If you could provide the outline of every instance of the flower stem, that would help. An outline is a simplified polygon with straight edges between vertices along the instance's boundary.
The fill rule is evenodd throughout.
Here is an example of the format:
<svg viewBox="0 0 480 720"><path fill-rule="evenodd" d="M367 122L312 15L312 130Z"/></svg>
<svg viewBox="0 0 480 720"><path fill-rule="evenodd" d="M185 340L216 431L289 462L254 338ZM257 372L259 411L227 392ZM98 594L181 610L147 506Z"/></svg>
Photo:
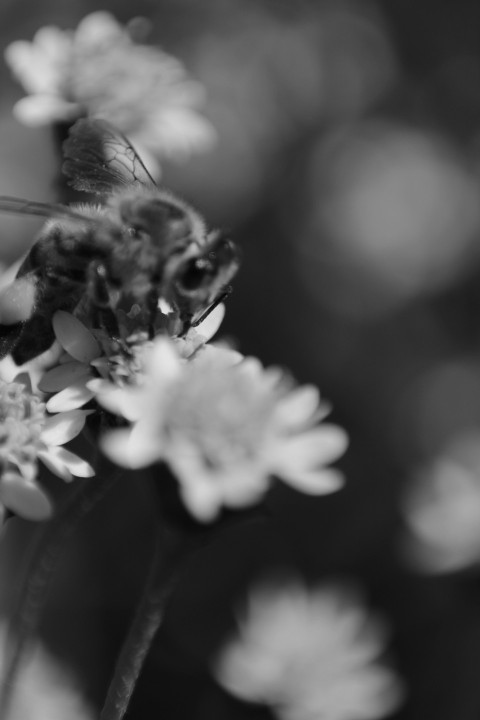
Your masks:
<svg viewBox="0 0 480 720"><path fill-rule="evenodd" d="M40 537L36 537L32 554L28 564L26 580L23 584L15 613L11 621L10 640L7 647L10 654L7 660L0 693L0 719L7 720L14 695L16 682L28 642L35 632L51 579L65 549L68 540L79 524L112 487L118 478L118 473L103 480L97 477L83 482L63 510L56 515L50 522L42 526Z"/></svg>
<svg viewBox="0 0 480 720"><path fill-rule="evenodd" d="M117 662L101 716L101 720L122 720L126 712L138 679L155 636L164 616L164 610L192 548L191 542L185 536L181 537L176 530L164 524L157 532L155 547L148 577L137 609Z"/></svg>

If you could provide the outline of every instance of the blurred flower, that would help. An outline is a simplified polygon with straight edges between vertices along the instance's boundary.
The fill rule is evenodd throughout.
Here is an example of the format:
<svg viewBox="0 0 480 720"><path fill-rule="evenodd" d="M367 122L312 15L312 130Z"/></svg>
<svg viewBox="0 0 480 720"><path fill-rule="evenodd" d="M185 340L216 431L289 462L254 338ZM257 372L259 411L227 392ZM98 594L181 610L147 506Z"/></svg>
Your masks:
<svg viewBox="0 0 480 720"><path fill-rule="evenodd" d="M66 669L64 659L61 665L45 650L43 646L38 643L31 647L26 660L22 666L16 683L8 720L67 720L93 720L94 716ZM6 629L0 625L0 677L4 677L4 667L7 655Z"/></svg>
<svg viewBox="0 0 480 720"><path fill-rule="evenodd" d="M128 315L121 311L117 311L119 337L111 338L105 330L90 330L76 317L64 311L57 311L52 319L56 340L61 349L57 362L45 372L38 385L40 390L47 393L53 393L46 405L48 412L63 412L82 407L94 397L99 384L90 382L99 379L109 380L118 385L136 383L138 376L143 373L143 359L146 348L153 345L146 331L141 330L148 323L135 313ZM219 328L224 316L225 306L221 303L196 329L191 328L184 338L175 338L174 342L180 357L187 359L205 348L206 344ZM165 315L159 311L160 323L163 327L168 321L168 309L164 307Z"/></svg>
<svg viewBox="0 0 480 720"><path fill-rule="evenodd" d="M91 411L79 410L48 416L45 410L45 404L32 392L28 375L19 375L16 382L8 383L0 379L0 501L8 508L24 518L32 520L44 520L52 514L50 501L36 480L38 458L55 474L65 480L70 481L73 475L80 477L90 477L95 473L89 464L61 446L77 436L83 428L86 417Z"/></svg>
<svg viewBox="0 0 480 720"><path fill-rule="evenodd" d="M480 429L476 427L454 436L432 463L417 473L404 497L403 508L409 534L404 538L403 549L410 562L420 569L432 572L449 572L458 570L480 562Z"/></svg>
<svg viewBox="0 0 480 720"><path fill-rule="evenodd" d="M480 226L480 213L478 203L478 182L468 162L445 137L376 119L333 132L321 141L311 158L310 203L303 214L309 224L301 235L303 241L298 255L299 269L313 295L336 306L340 311L358 317L359 313L373 315L390 311L412 297L431 294L448 287L470 271L471 264L478 259L478 234ZM327 261L329 273L321 271Z"/></svg>
<svg viewBox="0 0 480 720"><path fill-rule="evenodd" d="M350 594L335 588L323 588L310 591L298 583L292 581L281 586L261 586L253 591L239 622L238 635L222 649L214 664L214 673L219 683L233 694L244 700L268 704L280 720L309 720L320 717L325 720L372 720L386 716L398 706L403 694L400 682L395 675L379 658L385 647L385 630Z"/></svg>
<svg viewBox="0 0 480 720"><path fill-rule="evenodd" d="M188 364L181 360L172 342L158 337L145 359L145 375L141 385L103 390L96 399L107 409L120 415L132 423L131 428L112 431L103 438L102 446L106 454L117 464L132 468L146 466L160 460L167 462L179 480L182 497L192 514L202 521L209 521L216 517L222 506L241 507L257 502L270 486L270 475L277 475L300 491L315 494L331 493L342 485L342 477L338 472L326 467L344 452L347 442L345 432L336 426L318 423L328 411L320 404L318 390L311 386L296 388L276 369L265 370L253 358L239 362L239 354L217 349L200 355Z"/></svg>
<svg viewBox="0 0 480 720"><path fill-rule="evenodd" d="M55 27L44 27L35 34L33 41L15 41L5 49L5 57L13 72L29 94L15 105L14 111L19 120L29 126L55 122L68 122L84 115L99 117L109 120L125 133L137 147L154 155L182 160L193 152L209 149L215 140L214 128L196 109L205 100L202 86L190 78L180 61L156 48L135 43L126 30L108 12L98 11L86 16L74 31L63 31Z"/></svg>

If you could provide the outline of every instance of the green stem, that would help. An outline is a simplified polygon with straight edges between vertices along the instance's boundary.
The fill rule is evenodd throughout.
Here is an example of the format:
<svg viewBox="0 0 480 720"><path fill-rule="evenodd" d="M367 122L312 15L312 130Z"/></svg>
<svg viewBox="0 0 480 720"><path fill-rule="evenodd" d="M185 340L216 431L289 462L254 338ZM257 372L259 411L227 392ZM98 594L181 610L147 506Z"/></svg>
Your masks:
<svg viewBox="0 0 480 720"><path fill-rule="evenodd" d="M17 606L16 611L11 621L11 634L7 645L10 655L7 659L0 694L0 719L7 720L14 695L16 682L28 642L35 632L51 579L67 545L68 540L79 524L112 487L118 478L118 473L104 481L97 477L81 483L79 490L70 500L64 509L51 521L42 526L40 538L35 538L35 546L29 562L27 574Z"/></svg>
<svg viewBox="0 0 480 720"><path fill-rule="evenodd" d="M192 549L192 544L185 536L181 537L178 532L164 526L163 532L157 531L156 543L148 577L137 609L117 662L101 716L101 720L122 720L126 712L138 679L155 636L164 616L164 610Z"/></svg>

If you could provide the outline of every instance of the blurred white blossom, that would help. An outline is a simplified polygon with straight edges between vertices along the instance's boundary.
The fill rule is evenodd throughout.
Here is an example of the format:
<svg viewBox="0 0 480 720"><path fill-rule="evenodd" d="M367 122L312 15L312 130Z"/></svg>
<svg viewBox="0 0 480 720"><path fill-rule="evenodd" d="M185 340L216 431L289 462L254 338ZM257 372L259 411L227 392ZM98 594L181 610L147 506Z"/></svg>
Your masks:
<svg viewBox="0 0 480 720"><path fill-rule="evenodd" d="M70 675L66 670L63 661L61 667L47 651L39 643L35 643L25 657L16 683L8 720L94 720L93 711L88 706ZM4 677L5 665L7 654L6 629L0 625L0 678Z"/></svg>
<svg viewBox="0 0 480 720"><path fill-rule="evenodd" d="M408 531L403 543L403 550L410 562L420 569L432 572L449 572L458 570L480 562L480 428L472 428L454 436L439 455L428 465L416 473L404 497L403 508Z"/></svg>
<svg viewBox="0 0 480 720"><path fill-rule="evenodd" d="M214 674L220 684L240 699L269 705L280 720L372 720L383 717L397 707L403 695L402 686L395 673L382 662L386 641L385 628L362 607L352 595L338 588L326 587L310 590L298 582L291 581L282 585L266 585L258 587L251 593L244 611L239 618L238 634L223 647L214 663Z"/></svg>
<svg viewBox="0 0 480 720"><path fill-rule="evenodd" d="M35 520L48 519L52 510L50 500L36 480L39 459L54 473L68 482L74 475L80 477L90 477L95 473L89 464L61 446L77 436L83 428L89 410L74 410L53 415L47 414L45 405L38 396L32 393L28 376L20 375L15 382L6 382L0 379L0 501L8 508L26 519Z"/></svg>
<svg viewBox="0 0 480 720"><path fill-rule="evenodd" d="M105 408L122 416L132 424L129 428L112 431L103 437L102 446L107 455L117 464L132 468L147 466L161 460L167 462L179 480L182 497L192 514L202 521L209 521L216 517L222 506L241 507L257 502L269 488L271 475L276 475L300 491L313 494L331 493L342 485L342 477L338 471L326 467L343 453L347 444L346 434L340 427L319 422L329 411L320 403L318 390L312 386L296 387L277 369L265 370L258 361L251 359L240 361L238 353L214 347L187 363L181 359L172 342L165 338L157 338L153 347L146 352L144 382L135 386L115 387L106 385L96 398Z"/></svg>
<svg viewBox="0 0 480 720"><path fill-rule="evenodd" d="M198 109L205 100L203 87L189 76L179 60L155 47L135 43L127 30L109 12L97 11L85 17L74 31L65 31L53 26L44 27L37 31L32 42L18 40L6 47L5 57L14 74L29 94L15 105L14 112L19 120L28 125L38 125L57 122L69 122L84 115L104 118L112 122L125 133L142 154L146 152L152 162L155 156L181 160L195 152L209 149L215 141L215 130Z"/></svg>

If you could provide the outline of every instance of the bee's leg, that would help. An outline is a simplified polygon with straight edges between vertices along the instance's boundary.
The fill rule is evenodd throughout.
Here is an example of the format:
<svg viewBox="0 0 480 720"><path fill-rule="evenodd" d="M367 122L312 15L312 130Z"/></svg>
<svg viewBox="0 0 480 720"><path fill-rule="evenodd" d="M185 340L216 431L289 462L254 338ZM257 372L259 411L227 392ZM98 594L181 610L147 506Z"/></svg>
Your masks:
<svg viewBox="0 0 480 720"><path fill-rule="evenodd" d="M232 292L232 286L228 286L224 287L222 291L206 309L199 318L192 322L190 322L190 327L196 327L202 323L218 305L224 301Z"/></svg>

